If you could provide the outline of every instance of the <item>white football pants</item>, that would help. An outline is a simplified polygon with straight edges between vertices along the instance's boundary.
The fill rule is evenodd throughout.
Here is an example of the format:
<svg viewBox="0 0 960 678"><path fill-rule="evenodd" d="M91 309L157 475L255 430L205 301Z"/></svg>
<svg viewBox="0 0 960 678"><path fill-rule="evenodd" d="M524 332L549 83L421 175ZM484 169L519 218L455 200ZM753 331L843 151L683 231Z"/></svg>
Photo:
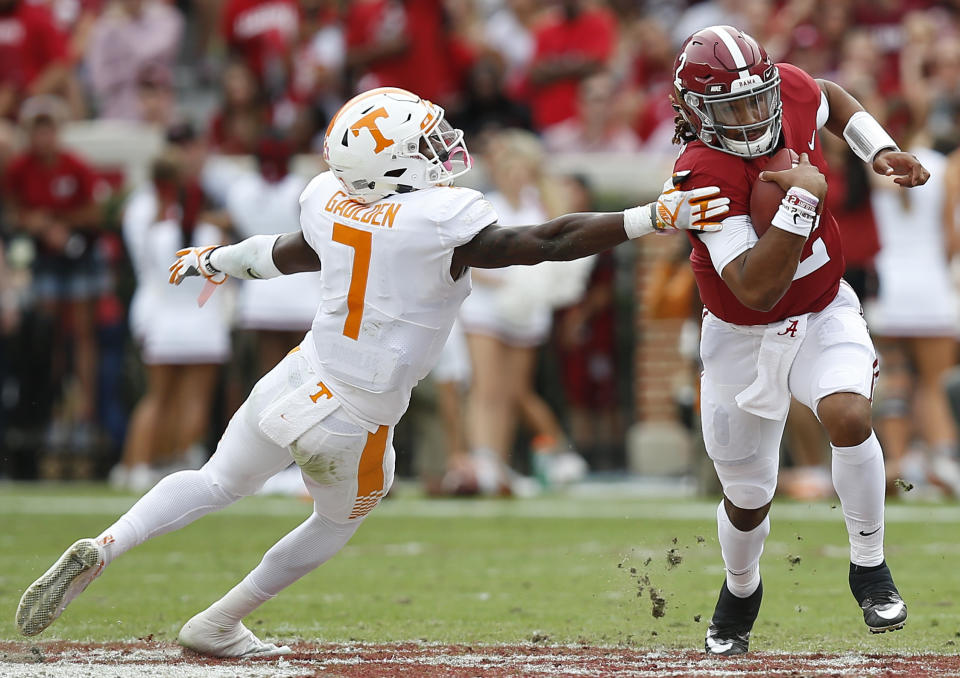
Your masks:
<svg viewBox="0 0 960 678"><path fill-rule="evenodd" d="M756 509L771 501L776 490L781 439L786 419L767 419L740 409L734 398L756 379L760 343L765 327L736 326L707 313L704 319L701 338L701 355L704 367L701 382L701 415L705 447L715 467L726 497L739 508ZM822 398L835 393L848 392L871 398L878 368L877 357L854 291L843 281L837 296L824 310L808 315L806 332L790 368L787 386L791 395L815 413ZM851 544L851 560L857 564L874 565L882 561L884 477L882 456L874 435L859 446L833 449L834 484L842 504ZM753 562L762 549L762 539L743 554L733 542L722 545L740 560Z"/></svg>
<svg viewBox="0 0 960 678"><path fill-rule="evenodd" d="M392 485L395 455L392 445L393 427L382 426L372 434L351 419L338 409L297 440L298 456L307 468L301 468L304 481L314 501L314 514L274 546L247 579L262 598L271 597L331 557L343 546ZM292 352L258 383L251 394L231 419L214 455L200 470L177 472L163 479L114 524L98 536L108 563L131 548L151 538L180 528L199 518L256 492L266 480L294 461L289 449L274 444L259 431L260 412L292 389L314 378L301 354ZM304 452L312 456L304 461Z"/></svg>

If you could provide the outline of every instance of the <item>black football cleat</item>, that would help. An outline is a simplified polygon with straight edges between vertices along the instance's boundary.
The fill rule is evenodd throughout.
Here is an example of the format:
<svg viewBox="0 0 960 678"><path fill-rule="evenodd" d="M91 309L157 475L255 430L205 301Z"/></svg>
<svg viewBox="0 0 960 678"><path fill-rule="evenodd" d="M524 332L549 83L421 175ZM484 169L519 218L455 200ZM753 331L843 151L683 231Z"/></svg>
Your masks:
<svg viewBox="0 0 960 678"><path fill-rule="evenodd" d="M889 569L884 561L879 566L867 567L850 564L849 583L852 592L863 612L864 620L871 633L882 633L903 628L907 617L907 607L895 586Z"/></svg>
<svg viewBox="0 0 960 678"><path fill-rule="evenodd" d="M707 631L705 641L705 654L716 656L731 656L745 654L748 650L751 630L758 614L762 597L762 581L754 593L745 599L732 595L724 581L715 610Z"/></svg>

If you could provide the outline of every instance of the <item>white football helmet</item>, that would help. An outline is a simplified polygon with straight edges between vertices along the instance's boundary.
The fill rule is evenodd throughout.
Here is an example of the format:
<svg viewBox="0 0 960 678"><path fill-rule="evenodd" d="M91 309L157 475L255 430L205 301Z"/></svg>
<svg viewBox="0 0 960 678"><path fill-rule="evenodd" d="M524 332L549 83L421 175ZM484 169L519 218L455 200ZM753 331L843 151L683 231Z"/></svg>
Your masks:
<svg viewBox="0 0 960 678"><path fill-rule="evenodd" d="M454 179L466 173L473 166L461 130L452 128L444 118L444 109L406 90L389 86L367 91L348 101L330 121L323 144L324 159L352 199L361 203L370 203L394 193L450 184Z"/></svg>

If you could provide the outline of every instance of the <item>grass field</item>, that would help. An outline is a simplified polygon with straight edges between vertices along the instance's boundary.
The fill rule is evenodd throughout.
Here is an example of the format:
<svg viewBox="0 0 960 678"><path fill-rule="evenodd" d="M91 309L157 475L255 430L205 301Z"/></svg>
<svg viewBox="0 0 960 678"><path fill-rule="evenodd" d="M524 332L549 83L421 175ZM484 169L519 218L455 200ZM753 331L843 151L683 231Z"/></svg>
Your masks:
<svg viewBox="0 0 960 678"><path fill-rule="evenodd" d="M555 496L524 500L428 500L402 493L379 507L340 554L257 611L247 622L261 637L299 643L336 643L571 644L642 649L699 649L723 575L714 525L715 501ZM911 613L906 629L893 634L869 636L847 586L848 554L840 510L834 505L778 502L772 510L772 531L761 563L766 596L750 649L783 652L935 653L956 654L960 645L960 507L945 505L889 505L886 555ZM275 541L308 515L309 505L296 499L254 497L172 534L155 539L119 559L39 639L102 642L147 638L172 643L182 623L234 585ZM95 535L135 500L98 486L0 485L0 641L18 640L13 615L20 593L76 538ZM665 600L663 615L655 616L650 590Z"/></svg>

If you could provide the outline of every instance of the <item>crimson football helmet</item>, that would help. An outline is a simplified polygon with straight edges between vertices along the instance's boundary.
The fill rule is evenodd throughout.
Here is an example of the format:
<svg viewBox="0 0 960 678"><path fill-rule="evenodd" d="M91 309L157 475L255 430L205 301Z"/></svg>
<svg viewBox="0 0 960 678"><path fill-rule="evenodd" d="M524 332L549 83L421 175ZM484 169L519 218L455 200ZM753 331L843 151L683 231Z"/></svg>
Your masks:
<svg viewBox="0 0 960 678"><path fill-rule="evenodd" d="M699 139L707 146L745 158L761 156L771 151L778 143L781 127L780 73L763 48L754 38L731 26L712 26L696 32L685 41L675 62L675 107Z"/></svg>

